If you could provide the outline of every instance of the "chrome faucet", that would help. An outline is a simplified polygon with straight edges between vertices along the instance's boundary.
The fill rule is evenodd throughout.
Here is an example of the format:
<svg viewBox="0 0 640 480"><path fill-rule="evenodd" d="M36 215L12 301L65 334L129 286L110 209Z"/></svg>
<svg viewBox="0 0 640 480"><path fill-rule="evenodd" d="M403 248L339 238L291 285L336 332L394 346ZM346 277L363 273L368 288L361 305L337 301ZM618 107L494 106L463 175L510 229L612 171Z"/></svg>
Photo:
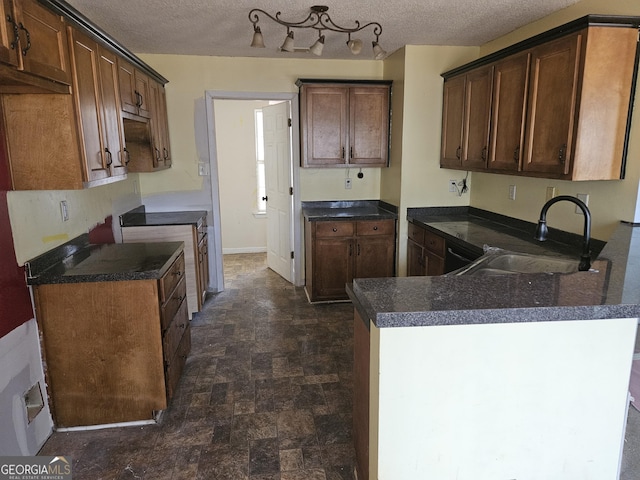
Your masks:
<svg viewBox="0 0 640 480"><path fill-rule="evenodd" d="M590 246L591 214L586 204L579 199L572 196L560 195L547 201L541 209L540 216L534 237L537 241L546 241L548 232L546 221L546 215L550 206L560 201L568 201L577 205L583 213L584 217L583 250L580 258L579 271L587 271L591 268Z"/></svg>

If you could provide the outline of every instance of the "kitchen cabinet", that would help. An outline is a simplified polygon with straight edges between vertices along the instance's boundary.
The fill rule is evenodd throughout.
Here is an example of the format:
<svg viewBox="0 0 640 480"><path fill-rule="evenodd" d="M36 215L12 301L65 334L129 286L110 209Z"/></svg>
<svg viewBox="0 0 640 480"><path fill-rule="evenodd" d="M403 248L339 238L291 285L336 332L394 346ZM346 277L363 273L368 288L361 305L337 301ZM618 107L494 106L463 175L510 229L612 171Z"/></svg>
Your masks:
<svg viewBox="0 0 640 480"><path fill-rule="evenodd" d="M333 82L315 83L309 80L299 80L300 97L301 158L303 167L384 167L388 166L389 152L390 117L390 98L391 86L390 82L361 82L357 83Z"/></svg>
<svg viewBox="0 0 640 480"><path fill-rule="evenodd" d="M128 159L124 144L123 131L118 102L118 76L116 56L87 36L74 29L69 29L73 64L75 99L82 132L81 142L83 155L87 170L88 182L126 175Z"/></svg>
<svg viewBox="0 0 640 480"><path fill-rule="evenodd" d="M517 172L520 168L523 150L529 75L530 53L526 52L498 62L493 66L493 83L488 168L491 171L506 173L511 172Z"/></svg>
<svg viewBox="0 0 640 480"><path fill-rule="evenodd" d="M347 296L344 286L355 278L386 277L394 276L395 270L395 220L391 219L365 220L343 221L330 220L305 222L306 280L306 291L311 301L346 300Z"/></svg>
<svg viewBox="0 0 640 480"><path fill-rule="evenodd" d="M442 167L571 180L609 180L623 178L631 112L630 103L636 72L634 68L637 49L638 17L611 17L590 15L443 74L445 81L443 113ZM490 141L487 149L488 163L470 161L465 165L465 146L476 153L480 143L467 142L463 130L459 160L454 156L455 140L461 135L454 127L462 115L463 125L467 125L466 110L476 103L483 112L484 104L479 100L474 103L473 94L468 92L470 78L482 78L490 70L489 84L494 86L489 90L491 122L484 123L485 117L478 115L472 123L484 135L485 124ZM465 78L464 108L460 113L462 77Z"/></svg>
<svg viewBox="0 0 640 480"><path fill-rule="evenodd" d="M151 103L152 125L154 151L156 158L156 163L167 167L171 166L171 149L170 149L167 114L165 87L155 82L150 82L149 88Z"/></svg>
<svg viewBox="0 0 640 480"><path fill-rule="evenodd" d="M151 118L151 106L149 90L149 85L150 81L147 75L127 61L120 59L118 63L119 69L119 79L122 111L131 114L146 118Z"/></svg>
<svg viewBox="0 0 640 480"><path fill-rule="evenodd" d="M153 419L157 411L165 409L173 395L190 348L190 334L185 295L184 258L181 254L159 279L151 279L42 284L34 286L36 315L41 335L48 388L55 425L59 427L84 426Z"/></svg>
<svg viewBox="0 0 640 480"><path fill-rule="evenodd" d="M59 190L80 189L114 182L126 178L127 171L153 171L140 167L139 155L135 156L137 162L129 168L128 164L139 151L145 148L151 153L152 137L150 119L144 118L144 108L135 116L121 111L122 86L121 65L126 64L134 70L134 83L145 76L141 86L134 87L134 91L143 90L150 80L160 85L166 80L134 57L84 18L75 13L56 0L43 0L41 5L28 0L16 1L16 19L24 18L24 26L29 29L32 48L27 51L32 71L46 72L36 46L47 43L45 58L69 73L68 86L61 83L65 77L50 75L46 85L63 85L64 89L37 87L38 83L34 82L24 88L12 82L19 81L18 77L9 78L5 65L0 64L2 117L13 190ZM0 30L0 61L9 54L1 46L8 33ZM170 167L170 156L166 156L160 168ZM166 110L157 114L166 123ZM6 0L2 4L6 10L12 5ZM64 27L67 18L74 27ZM40 94L51 89L59 93ZM128 145L127 132L131 138L131 149ZM50 26L56 19L62 23ZM149 100L146 92L144 106ZM127 129L125 122L133 122ZM131 121L131 116L142 121ZM37 25L30 29L31 22Z"/></svg>
<svg viewBox="0 0 640 480"><path fill-rule="evenodd" d="M160 224L163 220L153 221L154 215L164 215L151 213L144 214L148 223L135 225L135 221L130 222L121 219L122 239L124 243L139 242L167 242L180 241L184 243L184 251L187 301L189 318L192 318L192 314L201 311L208 288L209 274L208 251L208 242L206 213L199 215L195 212L194 216L199 217L194 221L183 222L176 220L179 224L171 224L169 219L165 224ZM169 214L178 216L180 212Z"/></svg>
<svg viewBox="0 0 640 480"><path fill-rule="evenodd" d="M426 275L431 276L441 275L445 273L446 242L444 238L428 230L410 222L408 225L408 257L407 266L408 269L407 276L422 276Z"/></svg>
<svg viewBox="0 0 640 480"><path fill-rule="evenodd" d="M444 86L443 121L441 155L441 167L458 167L466 170L486 167L488 154L493 68L489 66L475 70L463 75L446 80Z"/></svg>
<svg viewBox="0 0 640 480"><path fill-rule="evenodd" d="M0 62L10 65L20 71L35 75L39 77L66 85L71 85L71 70L69 60L65 22L62 17L53 13L34 0L3 0L1 4L2 16L5 20L0 31Z"/></svg>

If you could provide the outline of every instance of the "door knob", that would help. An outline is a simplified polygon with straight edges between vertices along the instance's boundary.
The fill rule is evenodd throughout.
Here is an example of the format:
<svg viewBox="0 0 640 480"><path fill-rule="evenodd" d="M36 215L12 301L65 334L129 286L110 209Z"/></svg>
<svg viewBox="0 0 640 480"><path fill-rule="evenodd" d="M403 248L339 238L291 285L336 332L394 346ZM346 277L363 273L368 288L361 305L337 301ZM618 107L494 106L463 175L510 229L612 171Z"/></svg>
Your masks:
<svg viewBox="0 0 640 480"><path fill-rule="evenodd" d="M263 196L262 199L264 201L268 201L268 196Z"/></svg>

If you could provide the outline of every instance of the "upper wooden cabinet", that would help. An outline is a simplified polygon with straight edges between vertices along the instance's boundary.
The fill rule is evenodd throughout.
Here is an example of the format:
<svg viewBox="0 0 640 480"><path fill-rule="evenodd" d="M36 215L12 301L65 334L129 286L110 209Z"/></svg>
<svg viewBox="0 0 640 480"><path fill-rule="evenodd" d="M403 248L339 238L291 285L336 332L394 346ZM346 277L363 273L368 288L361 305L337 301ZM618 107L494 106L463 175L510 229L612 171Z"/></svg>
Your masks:
<svg viewBox="0 0 640 480"><path fill-rule="evenodd" d="M344 167L353 166L388 167L390 120L390 82L343 82L299 80L300 94L301 161L303 167Z"/></svg>
<svg viewBox="0 0 640 480"><path fill-rule="evenodd" d="M122 124L118 101L118 74L115 54L98 45L96 41L70 28L69 33L72 51L75 97L82 134L81 140L84 147L82 151L87 168L87 182L93 182L127 174L126 164L128 159L125 151Z"/></svg>
<svg viewBox="0 0 640 480"><path fill-rule="evenodd" d="M149 89L149 77L132 65L121 58L118 63L119 65L119 77L122 111L146 118L151 118L150 107L151 103Z"/></svg>
<svg viewBox="0 0 640 480"><path fill-rule="evenodd" d="M640 17L617 17L587 16L449 72L445 73L441 162L442 167L574 180L603 180L618 179L624 176L624 161L631 112L629 107L637 73L635 65Z"/></svg>
<svg viewBox="0 0 640 480"><path fill-rule="evenodd" d="M487 162L489 139L489 125L491 106L492 76L493 67L485 67L445 81L444 92L443 117L442 151L441 166L445 167L471 169L486 167Z"/></svg>
<svg viewBox="0 0 640 480"><path fill-rule="evenodd" d="M56 190L79 189L125 179L127 171L150 171L171 166L163 85L166 80L97 28L62 0L41 0L40 4L32 0L0 0L7 22L0 30L0 96L2 119L11 173L12 188L18 190ZM127 113L122 105L122 85L126 86L124 70L132 73L129 91L135 99L136 113ZM146 159L159 159L157 166L147 167ZM149 84L155 86L157 100L152 100ZM131 137L131 148L127 147L127 132ZM132 122L133 127L126 129L124 121ZM75 27L65 26L67 18ZM144 150L146 156L132 155ZM15 23L18 36L13 37Z"/></svg>

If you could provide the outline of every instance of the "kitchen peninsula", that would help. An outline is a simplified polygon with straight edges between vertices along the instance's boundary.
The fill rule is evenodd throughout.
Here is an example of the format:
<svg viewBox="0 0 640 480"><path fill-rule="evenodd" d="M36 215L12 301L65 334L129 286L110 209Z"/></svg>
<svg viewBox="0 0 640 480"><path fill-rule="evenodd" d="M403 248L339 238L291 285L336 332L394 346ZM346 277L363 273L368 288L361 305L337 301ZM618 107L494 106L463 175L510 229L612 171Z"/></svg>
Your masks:
<svg viewBox="0 0 640 480"><path fill-rule="evenodd" d="M622 222L593 263L593 271L568 274L529 274L486 276L453 276L356 279L348 290L354 305L354 436L360 478L374 478L541 479L617 479L625 426L630 371L640 307L640 252L640 228ZM449 228L469 222L469 215L461 212L446 220ZM445 219L422 216L416 220L434 229Z"/></svg>
<svg viewBox="0 0 640 480"><path fill-rule="evenodd" d="M183 242L90 245L86 233L27 263L28 281L33 287L37 321L40 332L51 411L57 428L105 425L137 421L153 421L159 411L165 409L173 395L190 349L190 330L187 312Z"/></svg>

